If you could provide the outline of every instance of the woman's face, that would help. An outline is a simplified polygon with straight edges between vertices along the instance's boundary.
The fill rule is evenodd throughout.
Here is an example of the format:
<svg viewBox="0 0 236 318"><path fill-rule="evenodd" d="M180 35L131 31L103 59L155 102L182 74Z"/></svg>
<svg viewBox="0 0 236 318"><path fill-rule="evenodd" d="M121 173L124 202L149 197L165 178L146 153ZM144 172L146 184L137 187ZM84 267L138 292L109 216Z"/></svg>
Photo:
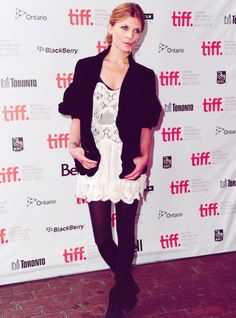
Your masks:
<svg viewBox="0 0 236 318"><path fill-rule="evenodd" d="M115 23L113 26L109 24L109 33L112 34L112 45L114 46L123 52L130 52L133 48L139 39L141 35L141 23L138 18L132 17L131 18L130 16Z"/></svg>

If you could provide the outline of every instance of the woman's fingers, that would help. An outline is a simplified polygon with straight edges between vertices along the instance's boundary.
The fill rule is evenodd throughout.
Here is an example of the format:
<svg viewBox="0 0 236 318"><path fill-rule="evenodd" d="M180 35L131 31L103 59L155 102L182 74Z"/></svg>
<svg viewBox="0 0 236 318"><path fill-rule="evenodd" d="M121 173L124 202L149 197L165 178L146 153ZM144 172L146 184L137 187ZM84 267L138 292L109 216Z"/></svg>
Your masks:
<svg viewBox="0 0 236 318"><path fill-rule="evenodd" d="M75 147L71 149L70 148L70 152L73 158L77 159L83 166L83 167L87 169L91 169L96 167L98 163L97 161L93 160L90 159L85 156L85 152L83 148L81 147Z"/></svg>
<svg viewBox="0 0 236 318"><path fill-rule="evenodd" d="M124 178L129 180L133 180L140 176L141 173L138 167L136 167L132 172L124 177Z"/></svg>

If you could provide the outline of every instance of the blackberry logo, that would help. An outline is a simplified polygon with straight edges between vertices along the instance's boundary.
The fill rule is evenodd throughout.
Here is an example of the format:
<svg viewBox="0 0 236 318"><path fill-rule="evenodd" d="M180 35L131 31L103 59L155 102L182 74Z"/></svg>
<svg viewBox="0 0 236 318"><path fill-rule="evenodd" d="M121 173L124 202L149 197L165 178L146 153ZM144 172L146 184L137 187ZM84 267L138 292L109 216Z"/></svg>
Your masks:
<svg viewBox="0 0 236 318"><path fill-rule="evenodd" d="M23 151L24 149L23 141L23 137L13 137L12 140L12 150L17 152L19 151Z"/></svg>

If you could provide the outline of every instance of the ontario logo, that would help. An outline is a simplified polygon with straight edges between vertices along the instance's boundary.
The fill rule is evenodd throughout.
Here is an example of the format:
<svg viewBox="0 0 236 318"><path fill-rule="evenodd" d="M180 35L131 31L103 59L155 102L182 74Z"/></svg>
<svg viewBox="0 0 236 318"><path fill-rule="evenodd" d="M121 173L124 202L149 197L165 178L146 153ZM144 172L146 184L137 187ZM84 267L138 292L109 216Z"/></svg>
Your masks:
<svg viewBox="0 0 236 318"><path fill-rule="evenodd" d="M164 51L168 53L180 53L178 54L184 53L184 49L182 48L172 48L165 44L161 43L159 43L158 53L160 53Z"/></svg>
<svg viewBox="0 0 236 318"><path fill-rule="evenodd" d="M226 135L232 135L236 133L236 130L230 129L229 130L222 127L217 126L216 128L215 135L223 134Z"/></svg>
<svg viewBox="0 0 236 318"><path fill-rule="evenodd" d="M29 197L27 197L26 207L28 207L32 205L41 206L48 205L52 205L56 204L56 200L39 200L35 198Z"/></svg>
<svg viewBox="0 0 236 318"><path fill-rule="evenodd" d="M47 16L46 16L42 14L41 15L35 14L30 14L23 10L18 8L16 8L15 15L15 20L17 20L21 18L24 18L29 21L46 21L48 19Z"/></svg>

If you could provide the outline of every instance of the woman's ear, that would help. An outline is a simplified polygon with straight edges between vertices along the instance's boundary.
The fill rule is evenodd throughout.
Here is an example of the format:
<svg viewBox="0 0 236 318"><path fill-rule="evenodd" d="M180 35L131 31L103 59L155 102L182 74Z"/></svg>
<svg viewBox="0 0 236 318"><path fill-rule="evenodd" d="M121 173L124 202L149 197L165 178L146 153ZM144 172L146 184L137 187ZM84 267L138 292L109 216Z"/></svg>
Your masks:
<svg viewBox="0 0 236 318"><path fill-rule="evenodd" d="M112 26L109 22L108 27L108 33L112 35Z"/></svg>

